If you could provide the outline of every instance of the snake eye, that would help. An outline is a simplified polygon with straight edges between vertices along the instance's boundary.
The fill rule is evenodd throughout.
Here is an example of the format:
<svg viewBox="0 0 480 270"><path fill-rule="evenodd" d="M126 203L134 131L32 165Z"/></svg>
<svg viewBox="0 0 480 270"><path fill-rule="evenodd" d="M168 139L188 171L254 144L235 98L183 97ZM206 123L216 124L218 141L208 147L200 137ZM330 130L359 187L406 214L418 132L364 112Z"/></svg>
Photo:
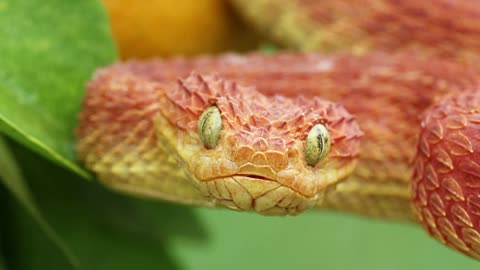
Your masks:
<svg viewBox="0 0 480 270"><path fill-rule="evenodd" d="M329 134L327 128L322 124L318 124L313 126L307 136L306 140L305 155L305 159L308 165L313 166L320 161L325 158L329 151L331 142Z"/></svg>
<svg viewBox="0 0 480 270"><path fill-rule="evenodd" d="M200 138L204 145L207 149L211 149L215 148L218 143L222 126L222 121L219 109L215 106L211 106L206 109L202 114L198 122L198 133Z"/></svg>

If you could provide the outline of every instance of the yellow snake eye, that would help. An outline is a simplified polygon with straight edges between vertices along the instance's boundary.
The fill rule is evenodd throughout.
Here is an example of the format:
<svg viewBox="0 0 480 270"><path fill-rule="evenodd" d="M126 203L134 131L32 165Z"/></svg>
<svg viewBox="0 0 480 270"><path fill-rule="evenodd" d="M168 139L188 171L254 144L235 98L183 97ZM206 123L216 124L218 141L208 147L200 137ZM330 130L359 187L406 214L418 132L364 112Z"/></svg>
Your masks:
<svg viewBox="0 0 480 270"><path fill-rule="evenodd" d="M218 143L220 137L220 133L222 128L222 121L219 109L215 106L211 106L204 111L200 117L198 124L198 133L200 138L204 145L208 149L212 149L216 147Z"/></svg>
<svg viewBox="0 0 480 270"><path fill-rule="evenodd" d="M330 149L331 140L327 128L322 124L318 124L313 127L308 134L306 139L305 154L305 159L308 165L313 166L320 161L326 157Z"/></svg>

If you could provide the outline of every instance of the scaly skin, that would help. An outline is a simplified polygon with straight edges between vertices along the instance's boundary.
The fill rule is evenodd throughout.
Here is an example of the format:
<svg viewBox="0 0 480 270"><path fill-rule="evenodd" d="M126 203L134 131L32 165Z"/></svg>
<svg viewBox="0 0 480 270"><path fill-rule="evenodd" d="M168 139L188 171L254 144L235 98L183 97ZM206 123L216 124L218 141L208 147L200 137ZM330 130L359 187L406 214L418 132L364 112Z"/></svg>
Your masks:
<svg viewBox="0 0 480 270"><path fill-rule="evenodd" d="M328 51L347 50L359 55L378 50L394 53L400 52L420 54L427 58L433 57L452 58L471 64L477 65L480 59L480 6L477 0L442 0L428 1L406 0L261 0L254 1L243 0L231 0L244 17L264 33L288 47L309 51L316 50Z"/></svg>
<svg viewBox="0 0 480 270"><path fill-rule="evenodd" d="M415 169L412 181L413 203L425 229L434 237L440 241L468 255L480 260L480 136L480 92L468 92L463 94L449 96L437 104L428 114L422 122L419 140L419 149L415 164Z"/></svg>
<svg viewBox="0 0 480 270"><path fill-rule="evenodd" d="M90 84L78 132L80 157L107 185L128 191L188 203L202 203L210 205L225 201L228 207L247 210L253 207L257 211L265 213L264 209L256 209L249 197L246 204L225 200L214 187L204 186L200 194L193 184L213 176L203 177L189 161L196 162L197 156L183 149L182 140L174 142L179 130L187 130L198 151L204 151L191 127L205 107L205 103L197 104L188 113L184 112L192 106L190 96L181 91L182 87L170 85L176 78L186 76L193 70L206 74L214 72L227 79L236 81L244 85L255 85L257 90L269 95L297 96L301 94L309 97L322 96L340 102L355 116L365 134L361 144L360 160L348 179L329 189L325 201L319 206L350 211L372 216L402 219L414 219L409 202L409 187L411 172L411 162L415 153L416 137L419 131L421 115L437 98L446 94L477 88L476 72L446 61L424 61L406 55L393 57L382 54L374 54L363 57L348 55L324 56L313 54L307 55L283 54L272 56L253 54L247 56L227 55L216 58L202 57L190 60L175 59L166 61L132 62L116 65L101 71ZM295 104L287 100L280 102L250 96L242 99L240 93L220 91L216 95L228 94L232 98L238 98L244 106L253 106L250 100L256 100L254 114L262 114L271 122L276 118L263 112L280 110L288 119L303 111L290 108ZM356 158L355 143L361 134L354 128L348 136L348 147L332 146L333 152L350 160ZM322 181L320 190L349 173L351 168L343 169L338 162L332 164L341 170L335 180ZM257 137L269 138L269 133L254 133L242 142L252 148ZM352 125L347 114L341 120L344 135ZM166 106L174 101L183 104L180 111L174 106ZM275 209L274 213L295 213L299 211ZM257 170L258 174L271 179L272 177ZM247 150L249 158L253 159L253 151ZM295 157L303 161L303 155L296 153ZM181 159L185 166L178 166L177 159ZM265 159L261 158L256 164L264 164ZM303 144L295 148L302 153ZM210 201L203 200L205 195L210 196ZM234 117L232 111L224 117ZM250 179L260 185L260 179ZM262 121L255 121L255 125L262 125ZM192 181L191 175L195 175L197 179ZM305 125L302 119L299 128ZM147 142L138 138L149 138ZM202 87L196 91L205 91Z"/></svg>
<svg viewBox="0 0 480 270"><path fill-rule="evenodd" d="M89 84L78 131L78 156L98 175L99 179L113 188L132 193L179 202L212 206L221 205L234 209L255 211L264 214L296 214L314 206L322 198L327 187L351 174L358 156L361 133L357 124L341 105L326 101L317 97L310 99L263 95L253 88L214 76L194 74L187 76L192 69L191 65L201 66L211 70L222 70L230 58L210 60L134 63L119 64L99 72ZM327 158L313 166L307 166L304 156L305 139L311 128L320 122L328 128L331 138L331 148ZM213 150L205 148L197 133L197 124L202 113L213 103L220 109L223 126L219 143ZM269 64L266 68L274 72L280 67L276 61L266 61L260 56L251 56ZM241 76L234 68L227 70ZM178 76L186 78L177 80Z"/></svg>
<svg viewBox="0 0 480 270"><path fill-rule="evenodd" d="M257 1L231 0L252 24L275 40L289 47L303 50L346 51L361 55L375 51L383 51L391 54L412 53L425 59L439 58L453 60L472 66L480 67L480 6L478 0L438 0L432 1L400 0L327 0L323 1L307 0L261 0ZM415 163L417 169L413 183L414 200L419 217L427 231L442 242L478 259L480 252L480 241L477 205L480 192L477 186L480 182L479 175L472 170L476 155L477 140L474 134L476 127L475 121L469 120L456 127L451 126L459 119L474 117L477 113L472 104L453 97L443 102L436 110L452 113L439 119L433 116L428 117L422 129L422 139L418 149L419 157ZM339 187L335 196L327 197L327 204L335 208L352 209L348 206L342 207L338 206L346 201L356 201L358 196L343 196L352 193L365 193L364 199L370 198L368 193L373 192L378 200L373 200L366 209L363 202L354 210L361 213L380 205L386 206L377 216L395 209L399 212L403 212L407 197L404 188L380 191L380 185L355 185L353 183L344 189ZM438 139L427 134L444 131ZM400 190L404 199L400 200L393 199ZM458 139L456 149L452 148L452 138ZM462 172L463 166L469 166L469 173ZM475 101L478 94L470 94ZM369 167L359 166L368 172ZM462 156L458 151L463 147ZM464 137L458 134L472 135ZM398 172L404 171L397 167ZM403 95L401 90L398 95ZM429 168L423 170L417 168Z"/></svg>

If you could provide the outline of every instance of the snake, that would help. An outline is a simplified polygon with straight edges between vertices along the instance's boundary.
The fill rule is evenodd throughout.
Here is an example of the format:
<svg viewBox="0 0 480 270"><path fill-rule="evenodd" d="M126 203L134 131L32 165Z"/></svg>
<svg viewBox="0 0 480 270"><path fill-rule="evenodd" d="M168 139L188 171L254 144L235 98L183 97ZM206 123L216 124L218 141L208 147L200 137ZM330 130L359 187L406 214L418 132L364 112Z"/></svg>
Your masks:
<svg viewBox="0 0 480 270"><path fill-rule="evenodd" d="M285 47L303 51L322 51L326 52L347 51L357 55L363 55L376 51L388 52L388 54L411 53L426 59L439 58L448 59L478 68L480 61L480 2L476 0L437 0L433 1L395 0L321 0L262 0L256 1L230 0L242 16L259 31ZM446 115L441 117L427 117L428 121L421 123L420 150L415 160L415 169L412 180L411 196L416 212L415 218L423 222L425 230L439 241L478 259L479 242L478 225L478 177L476 162L475 144L466 138L475 138L476 129L465 118L475 117L477 106L475 95L462 95L472 100L450 98L434 111ZM350 187L354 190L366 190L363 185ZM342 197L342 200L335 200L336 205L353 197ZM365 208L359 207L355 212L366 213ZM453 121L462 119L462 124L454 125ZM431 130L435 130L437 136L431 136ZM469 249L476 250L473 256ZM344 206L342 210L353 210ZM444 109L451 106L456 109ZM370 188L376 189L375 185Z"/></svg>
<svg viewBox="0 0 480 270"><path fill-rule="evenodd" d="M437 240L473 258L480 259L480 166L477 158L480 98L477 93L480 83L478 69L470 66L478 39L448 38L449 43L467 40L461 50L453 51L450 46L433 46L420 37L412 42L398 42L404 47L398 48L377 40L371 31L351 44L360 44L349 52L329 53L301 53L283 52L273 55L255 53L125 62L99 69L88 84L76 134L78 158L108 187L130 194L187 204L214 207L219 206L242 211L251 211L266 215L297 215L312 207L352 212L368 216L418 222ZM268 1L257 1L269 8L260 24L293 10L280 8ZM304 42L309 35L296 39L284 34L279 36L293 44L313 44L312 48L325 45L323 35L329 30L312 39L319 43ZM370 1L373 7L382 7L399 1ZM356 25L348 20L332 27ZM340 0L337 11L343 8L353 12ZM413 51L423 46L426 52L419 55ZM341 37L338 44L350 43ZM295 29L305 29L295 21ZM471 37L476 35L472 29L468 29ZM432 15L444 14L435 9ZM245 14L253 10L249 4ZM476 13L462 6L471 15Z"/></svg>

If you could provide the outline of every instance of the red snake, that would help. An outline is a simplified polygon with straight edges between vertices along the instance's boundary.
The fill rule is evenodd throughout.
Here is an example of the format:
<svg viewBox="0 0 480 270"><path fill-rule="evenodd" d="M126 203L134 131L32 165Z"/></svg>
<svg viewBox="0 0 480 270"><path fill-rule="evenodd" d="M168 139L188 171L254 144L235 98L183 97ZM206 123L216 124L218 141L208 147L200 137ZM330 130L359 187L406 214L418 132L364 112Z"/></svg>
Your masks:
<svg viewBox="0 0 480 270"><path fill-rule="evenodd" d="M479 133L480 77L477 70L444 58L469 62L472 50L480 40L450 37L449 42L467 40L457 54L446 46L433 47L420 37L413 42L392 48L382 34L377 42L374 34L368 43L358 36L360 45L354 52L385 48L402 54L372 53L362 56L343 53L330 55L281 53L271 56L259 54L238 55L121 63L99 70L89 84L77 132L79 157L108 186L125 192L191 204L214 206L220 205L239 210L254 211L264 214L297 214L313 206L350 211L371 216L420 221L430 234L444 243L472 257L480 258L480 166L478 162ZM424 46L428 59L411 51ZM370 3L392 3L398 1L366 1ZM468 28L470 36L475 36L477 29ZM441 16L438 10L431 15Z"/></svg>

